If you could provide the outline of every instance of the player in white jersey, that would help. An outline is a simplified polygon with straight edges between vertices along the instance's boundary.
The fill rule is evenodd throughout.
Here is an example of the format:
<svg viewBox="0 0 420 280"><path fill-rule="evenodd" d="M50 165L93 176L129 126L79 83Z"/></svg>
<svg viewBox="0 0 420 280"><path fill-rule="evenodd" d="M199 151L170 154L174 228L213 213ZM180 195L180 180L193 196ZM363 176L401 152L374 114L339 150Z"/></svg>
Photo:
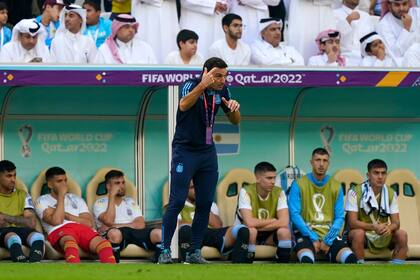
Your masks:
<svg viewBox="0 0 420 280"><path fill-rule="evenodd" d="M36 208L38 216L41 218L44 229L48 234L48 240L54 248L60 251L64 251L66 261L70 263L80 263L79 251L79 247L86 252L98 253L101 263L115 263L111 245L109 241L102 238L93 228L93 220L86 204L81 197L74 194L68 193L67 177L65 171L59 167L52 167L47 170L45 174L47 185L50 190L50 194L42 195L37 199Z"/></svg>
<svg viewBox="0 0 420 280"><path fill-rule="evenodd" d="M146 227L145 221L140 208L133 198L126 196L126 189L124 176L123 172L116 170L111 170L105 176L105 183L109 196L98 199L95 203L93 209L95 219L99 232L111 242L116 260L119 261L120 251L124 249L128 244L134 244L148 250L155 250L161 241L162 237L161 230L149 227Z"/></svg>

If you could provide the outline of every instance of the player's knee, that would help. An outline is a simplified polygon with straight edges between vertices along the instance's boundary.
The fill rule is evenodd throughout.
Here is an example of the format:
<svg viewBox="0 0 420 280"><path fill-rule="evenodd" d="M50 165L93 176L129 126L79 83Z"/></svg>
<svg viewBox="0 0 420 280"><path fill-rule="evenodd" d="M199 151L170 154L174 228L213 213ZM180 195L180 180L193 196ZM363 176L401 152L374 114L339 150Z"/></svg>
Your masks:
<svg viewBox="0 0 420 280"><path fill-rule="evenodd" d="M19 236L14 232L11 232L7 233L4 237L4 243L6 244L8 239L14 236L18 236L17 237Z"/></svg>
<svg viewBox="0 0 420 280"><path fill-rule="evenodd" d="M21 238L16 234L17 233L11 232L7 234L6 235L4 239L4 244L6 244L7 248L12 248L10 247L14 244L17 244L22 245L22 243Z"/></svg>
<svg viewBox="0 0 420 280"><path fill-rule="evenodd" d="M280 240L290 240L291 236L291 235L290 231L288 227L283 227L278 229L277 230L277 239Z"/></svg>
<svg viewBox="0 0 420 280"><path fill-rule="evenodd" d="M150 238L153 243L156 243L161 242L162 238L162 233L161 229L153 229L150 234Z"/></svg>
<svg viewBox="0 0 420 280"><path fill-rule="evenodd" d="M352 243L364 244L365 240L365 231L362 229L355 229L350 231L350 238Z"/></svg>
<svg viewBox="0 0 420 280"><path fill-rule="evenodd" d="M35 232L31 233L28 237L27 242L31 247L33 243L37 241L41 241L44 242L45 240L45 239L44 235L38 232Z"/></svg>
<svg viewBox="0 0 420 280"><path fill-rule="evenodd" d="M69 235L64 235L61 239L60 237L60 242L63 242L71 240L72 241L76 241L76 240L73 236Z"/></svg>
<svg viewBox="0 0 420 280"><path fill-rule="evenodd" d="M118 244L122 242L122 234L120 230L115 228L110 230L107 233L107 238L111 243L115 243Z"/></svg>
<svg viewBox="0 0 420 280"><path fill-rule="evenodd" d="M252 227L248 227L249 233L249 243L251 244L255 244L256 242L258 232L256 228Z"/></svg>

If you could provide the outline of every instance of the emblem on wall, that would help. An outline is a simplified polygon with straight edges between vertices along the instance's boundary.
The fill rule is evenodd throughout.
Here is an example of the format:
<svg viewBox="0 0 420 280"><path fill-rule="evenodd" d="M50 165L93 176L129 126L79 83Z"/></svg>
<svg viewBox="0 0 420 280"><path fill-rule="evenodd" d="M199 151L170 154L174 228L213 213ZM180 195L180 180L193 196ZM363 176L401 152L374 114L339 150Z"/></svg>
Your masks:
<svg viewBox="0 0 420 280"><path fill-rule="evenodd" d="M22 145L21 152L22 156L26 158L31 156L31 149L29 145L30 142L32 137L33 131L32 126L27 124L23 124L25 125L20 126L18 130L19 139L20 139Z"/></svg>
<svg viewBox="0 0 420 280"><path fill-rule="evenodd" d="M331 146L334 136L334 130L332 126L327 126L329 125L322 127L320 131L320 136L323 146L328 152L330 155L331 157L332 153L332 149Z"/></svg>

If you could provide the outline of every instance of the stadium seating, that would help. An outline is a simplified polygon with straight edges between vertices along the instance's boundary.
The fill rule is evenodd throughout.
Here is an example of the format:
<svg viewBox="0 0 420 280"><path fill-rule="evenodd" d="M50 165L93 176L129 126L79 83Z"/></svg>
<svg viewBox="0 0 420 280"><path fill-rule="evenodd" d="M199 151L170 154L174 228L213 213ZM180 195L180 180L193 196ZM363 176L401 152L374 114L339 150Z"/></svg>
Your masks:
<svg viewBox="0 0 420 280"><path fill-rule="evenodd" d="M42 170L32 185L31 190L31 197L35 202L39 196L49 193L49 189L46 183L45 174L46 170ZM64 259L64 255L60 252L54 249L51 244L47 240L45 248L45 254L46 258L53 260ZM74 180L67 173L68 192L73 193L81 197L81 189L78 183ZM79 250L79 254L81 258L89 258L90 256L89 254L80 249Z"/></svg>
<svg viewBox="0 0 420 280"><path fill-rule="evenodd" d="M15 188L18 189L23 190L27 192L28 192L27 186L26 185L20 178L16 177L16 183Z"/></svg>
<svg viewBox="0 0 420 280"><path fill-rule="evenodd" d="M105 184L105 174L111 170L121 170L117 168L107 167L103 168L99 169L89 182L86 188L86 198L87 204L91 212L94 202L98 199L107 195L107 190ZM153 252L142 248L133 244L129 244L121 253L121 258L149 258L153 256ZM137 201L137 190L134 184L126 177L124 177L125 181L126 191L126 195L132 198Z"/></svg>
<svg viewBox="0 0 420 280"><path fill-rule="evenodd" d="M251 184L255 183L255 178L254 174L250 170L237 168L229 171L218 184L216 191L216 200L218 204L220 211L220 217L222 221L224 226L230 226L234 224L236 213L237 203L240 190L243 186L247 184Z"/></svg>
<svg viewBox="0 0 420 280"><path fill-rule="evenodd" d="M28 190L26 186L22 180L17 177L16 180L16 189L24 190L24 191L28 192ZM4 259L5 258L9 258L10 256L9 252L7 249L0 247L0 260ZM23 250L26 255L30 254L29 253L29 249L25 246L23 246Z"/></svg>
<svg viewBox="0 0 420 280"><path fill-rule="evenodd" d="M365 180L363 176L360 172L359 170L353 169L340 169L334 173L333 178L338 181L341 185L345 194L347 193L350 188L351 187L360 184Z"/></svg>

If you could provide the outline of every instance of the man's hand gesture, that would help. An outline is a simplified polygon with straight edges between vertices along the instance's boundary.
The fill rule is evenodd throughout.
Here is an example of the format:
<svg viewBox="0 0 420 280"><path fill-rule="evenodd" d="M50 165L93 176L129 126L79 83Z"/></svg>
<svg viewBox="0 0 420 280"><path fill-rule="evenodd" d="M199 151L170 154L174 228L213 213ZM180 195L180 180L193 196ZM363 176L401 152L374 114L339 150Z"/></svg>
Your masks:
<svg viewBox="0 0 420 280"><path fill-rule="evenodd" d="M204 89L208 88L209 86L215 82L213 74L216 69L217 68L214 68L208 72L206 67L205 69L204 67L204 73L203 71L202 78L200 84Z"/></svg>
<svg viewBox="0 0 420 280"><path fill-rule="evenodd" d="M402 22L404 27L407 31L410 31L412 23L412 17L408 14L403 14L401 17Z"/></svg>
<svg viewBox="0 0 420 280"><path fill-rule="evenodd" d="M58 193L58 197L63 198L64 198L66 194L68 191L68 186L66 185L61 185L63 186L59 186L57 191Z"/></svg>
<svg viewBox="0 0 420 280"><path fill-rule="evenodd" d="M230 110L232 112L238 111L240 107L240 105L237 101L232 99L228 100L226 100L223 96L222 99L223 102Z"/></svg>

